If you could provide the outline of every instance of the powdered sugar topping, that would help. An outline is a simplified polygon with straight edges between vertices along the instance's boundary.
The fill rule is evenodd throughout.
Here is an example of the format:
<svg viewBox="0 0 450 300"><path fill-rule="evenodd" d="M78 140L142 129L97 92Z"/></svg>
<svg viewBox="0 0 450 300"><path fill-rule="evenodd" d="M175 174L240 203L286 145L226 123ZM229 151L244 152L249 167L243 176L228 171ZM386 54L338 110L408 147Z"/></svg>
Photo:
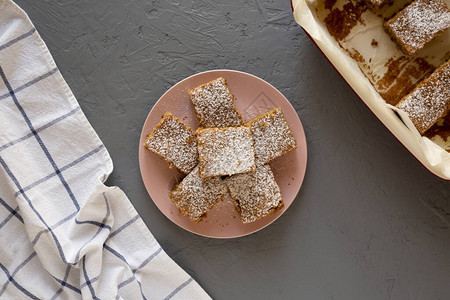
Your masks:
<svg viewBox="0 0 450 300"><path fill-rule="evenodd" d="M205 177L223 175L231 175L250 171L254 170L255 164L255 160L252 137L250 128L243 126L239 127L217 128L198 129L197 132L199 158L200 172L201 176Z"/></svg>
<svg viewBox="0 0 450 300"><path fill-rule="evenodd" d="M249 122L253 134L256 163L258 166L263 165L275 158L297 147L295 140L280 108L277 107L266 113L258 116L253 120Z"/></svg>
<svg viewBox="0 0 450 300"><path fill-rule="evenodd" d="M199 222L205 218L207 213L217 202L221 200L224 195L227 191L227 189L220 177L213 177L205 179L202 179L199 174L199 167L196 167L191 173L186 176L183 180L170 194L170 198L175 205L179 208L181 212L190 218L194 222Z"/></svg>
<svg viewBox="0 0 450 300"><path fill-rule="evenodd" d="M250 223L275 212L283 206L282 195L279 187L275 180L271 169L269 165L256 167L256 171L243 174L237 174L225 179L225 182L230 192L231 198L235 201L235 205L244 223Z"/></svg>
<svg viewBox="0 0 450 300"><path fill-rule="evenodd" d="M436 36L440 32L450 27L450 12L443 0L416 0L408 6L395 17L387 23L391 30L396 36L396 37L410 53L414 53L418 49L422 48L425 44Z"/></svg>
<svg viewBox="0 0 450 300"><path fill-rule="evenodd" d="M195 132L170 113L166 113L158 125L154 129L145 142L146 148L159 155L172 165L187 174L196 166L198 162L197 141Z"/></svg>
<svg viewBox="0 0 450 300"><path fill-rule="evenodd" d="M189 91L189 94L199 119L201 127L229 127L242 125L242 118L239 112L237 111L233 97L229 91L225 79L221 77Z"/></svg>
<svg viewBox="0 0 450 300"><path fill-rule="evenodd" d="M439 68L426 80L420 85L409 95L402 101L398 104L398 108L404 110L409 116L411 120L420 132L423 133L427 130L441 117L450 109L450 60L446 64Z"/></svg>

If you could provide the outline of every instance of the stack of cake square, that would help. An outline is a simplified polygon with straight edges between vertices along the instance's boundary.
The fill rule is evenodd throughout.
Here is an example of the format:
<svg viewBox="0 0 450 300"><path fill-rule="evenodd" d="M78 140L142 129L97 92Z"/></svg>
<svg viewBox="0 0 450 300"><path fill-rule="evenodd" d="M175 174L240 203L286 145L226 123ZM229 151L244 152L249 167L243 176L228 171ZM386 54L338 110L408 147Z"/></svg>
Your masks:
<svg viewBox="0 0 450 300"><path fill-rule="evenodd" d="M167 161L171 167L175 167L187 176L169 193L170 200L193 222L201 222L206 216L208 211L228 193L233 201L236 209L244 223L249 223L270 215L283 207L282 194L268 163L275 158L296 148L297 144L280 108L275 108L244 124L242 116L236 107L234 97L230 92L225 78L221 77L188 91L199 121L199 128L195 131L170 113L166 113L147 138L144 145L147 149L157 154Z"/></svg>

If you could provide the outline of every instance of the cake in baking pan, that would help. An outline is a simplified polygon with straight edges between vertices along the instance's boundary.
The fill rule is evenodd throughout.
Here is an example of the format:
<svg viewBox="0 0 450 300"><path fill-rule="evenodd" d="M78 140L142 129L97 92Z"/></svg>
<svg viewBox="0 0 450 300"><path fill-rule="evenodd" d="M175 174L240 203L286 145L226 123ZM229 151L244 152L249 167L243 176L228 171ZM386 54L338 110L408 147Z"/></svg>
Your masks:
<svg viewBox="0 0 450 300"><path fill-rule="evenodd" d="M423 81L409 94L400 101L396 106L406 112L418 131L422 134L426 132L438 119L446 115L450 108L450 60L449 60L433 72L431 76Z"/></svg>
<svg viewBox="0 0 450 300"><path fill-rule="evenodd" d="M406 54L413 55L442 32L450 27L450 11L446 4L443 0L415 0L391 19L384 24L386 28L392 37Z"/></svg>

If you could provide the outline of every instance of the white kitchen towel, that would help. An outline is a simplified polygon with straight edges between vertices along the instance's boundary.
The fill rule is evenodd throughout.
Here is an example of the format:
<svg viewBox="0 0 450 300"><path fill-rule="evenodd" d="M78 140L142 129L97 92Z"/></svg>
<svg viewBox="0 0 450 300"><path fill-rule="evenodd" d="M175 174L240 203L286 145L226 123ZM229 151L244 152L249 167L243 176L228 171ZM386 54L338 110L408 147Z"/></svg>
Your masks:
<svg viewBox="0 0 450 300"><path fill-rule="evenodd" d="M0 269L0 298L17 299L31 298L36 299L77 299L81 297L87 299L210 299L203 289L166 254L144 224L126 196L119 188L108 187L103 184L113 168L108 152L85 117L72 93L57 68L47 48L25 13L10 0L0 0Z"/></svg>

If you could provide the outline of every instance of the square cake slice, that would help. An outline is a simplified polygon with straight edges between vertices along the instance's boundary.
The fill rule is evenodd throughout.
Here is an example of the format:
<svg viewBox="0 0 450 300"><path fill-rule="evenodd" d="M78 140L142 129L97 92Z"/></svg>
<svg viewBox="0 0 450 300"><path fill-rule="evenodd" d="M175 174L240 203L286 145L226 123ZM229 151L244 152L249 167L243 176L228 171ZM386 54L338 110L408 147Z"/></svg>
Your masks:
<svg viewBox="0 0 450 300"><path fill-rule="evenodd" d="M450 12L446 4L443 0L416 0L410 4L391 19L384 24L389 33L397 42L402 49L407 54L412 55L421 49L443 31L450 27Z"/></svg>
<svg viewBox="0 0 450 300"><path fill-rule="evenodd" d="M238 126L243 124L242 117L235 105L234 97L230 92L225 78L221 77L188 91L191 100L200 123L200 127L210 128L211 127L229 127Z"/></svg>
<svg viewBox="0 0 450 300"><path fill-rule="evenodd" d="M200 176L204 178L215 176L221 176L230 175L252 171L255 169L255 158L252 135L249 127L241 126L240 127L214 128L197 129L198 150L199 158Z"/></svg>
<svg viewBox="0 0 450 300"><path fill-rule="evenodd" d="M450 60L449 60L433 72L431 76L423 81L409 94L402 99L396 106L406 112L418 131L422 134L426 132L436 121L447 113L450 108Z"/></svg>
<svg viewBox="0 0 450 300"><path fill-rule="evenodd" d="M275 179L272 171L269 165L265 165L256 167L256 171L243 174L239 174L229 177L224 180L228 188L230 195L234 202L235 207L244 223L250 223L269 215L273 214L284 206L281 191Z"/></svg>
<svg viewBox="0 0 450 300"><path fill-rule="evenodd" d="M168 111L162 118L160 122L155 126L152 132L148 135L144 145L147 149L155 153L167 161L170 167L174 166L182 172L186 174L190 173L198 163L197 141L195 131L174 116Z"/></svg>
<svg viewBox="0 0 450 300"><path fill-rule="evenodd" d="M226 186L220 177L214 177L203 179L199 176L199 169L197 166L193 171L184 178L181 183L175 186L174 190L169 193L169 196L172 202L179 208L180 212L187 216L192 221L196 223L200 222L205 218L208 211L212 209L213 206L223 198L227 191Z"/></svg>
<svg viewBox="0 0 450 300"><path fill-rule="evenodd" d="M258 116L253 120L248 122L247 124L251 129L253 136L255 153L256 165L260 166L265 164L277 157L292 150L297 148L297 144L280 108L276 107L268 112Z"/></svg>

